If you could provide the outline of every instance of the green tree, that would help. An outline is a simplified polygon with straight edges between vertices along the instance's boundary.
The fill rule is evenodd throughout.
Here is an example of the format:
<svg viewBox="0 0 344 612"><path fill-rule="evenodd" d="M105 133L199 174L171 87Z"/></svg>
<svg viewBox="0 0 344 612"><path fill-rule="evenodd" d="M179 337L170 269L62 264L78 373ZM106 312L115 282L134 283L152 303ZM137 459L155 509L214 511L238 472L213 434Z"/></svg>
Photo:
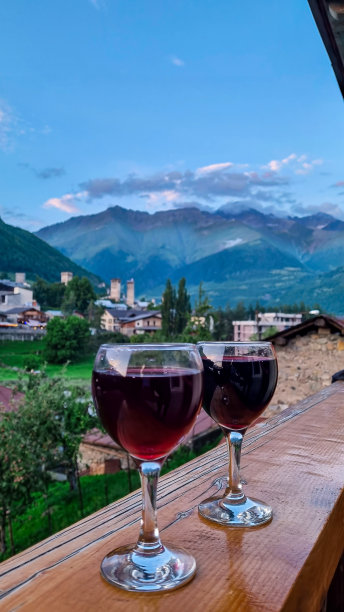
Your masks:
<svg viewBox="0 0 344 612"><path fill-rule="evenodd" d="M64 298L62 305L62 310L67 314L72 314L75 310L83 314L86 314L90 304L92 302L96 299L96 295L90 282L86 277L80 278L76 276L67 284L65 291Z"/></svg>
<svg viewBox="0 0 344 612"><path fill-rule="evenodd" d="M206 292L203 288L203 284L204 283L200 282L197 298L195 302L194 312L194 316L198 318L204 319L205 324L209 319L210 314L212 309L208 296Z"/></svg>
<svg viewBox="0 0 344 612"><path fill-rule="evenodd" d="M261 338L259 338L259 334L257 333L253 334L249 339L255 341L260 339L261 340L267 339L271 336L276 334L279 331L277 327L275 326L271 326L268 328L261 334Z"/></svg>
<svg viewBox="0 0 344 612"><path fill-rule="evenodd" d="M39 277L38 277L33 286L33 293L35 298L40 305L42 309L53 308L60 308L63 301L66 288L64 284L56 282L57 283L50 283Z"/></svg>
<svg viewBox="0 0 344 612"><path fill-rule="evenodd" d="M163 335L167 338L172 337L175 333L175 323L176 295L175 290L171 283L169 278L166 283L166 287L162 297L161 313L162 317L162 329Z"/></svg>
<svg viewBox="0 0 344 612"><path fill-rule="evenodd" d="M28 393L32 395L32 401L24 401L15 405L13 410L2 414L0 420L0 512L1 516L0 533L0 544L1 552L5 552L6 548L5 530L7 517L13 510L15 505L22 503L30 503L33 492L40 489L44 491L50 478L46 469L48 465L52 463L58 443L58 437L54 433L57 422L52 411L45 406L42 408L32 382L33 378L31 374L27 385Z"/></svg>
<svg viewBox="0 0 344 612"><path fill-rule="evenodd" d="M100 330L101 328L101 318L104 312L104 308L102 306L98 306L92 301L88 304L87 311L87 317L91 327L96 328L94 329Z"/></svg>
<svg viewBox="0 0 344 612"><path fill-rule="evenodd" d="M224 310L220 308L214 312L214 326L213 335L215 340L233 340L233 311L228 304Z"/></svg>
<svg viewBox="0 0 344 612"><path fill-rule="evenodd" d="M191 311L190 298L186 289L186 282L185 278L181 278L179 282L177 295L176 299L175 318L175 330L177 334L181 334L186 327L190 316Z"/></svg>
<svg viewBox="0 0 344 612"><path fill-rule="evenodd" d="M238 302L234 310L233 311L233 320L246 320L248 317L248 312L243 301L239 301L241 302Z"/></svg>
<svg viewBox="0 0 344 612"><path fill-rule="evenodd" d="M46 445L45 454L47 458L48 467L52 469L56 466L63 467L72 491L77 490L79 479L77 461L80 443L84 434L96 424L96 419L93 415L93 405L89 390L79 386L67 386L63 376L50 378L41 373L31 377L31 383L27 390L25 398L25 410L32 415L37 414L48 415L44 427L47 434L45 435ZM35 425L29 438L42 444L42 435Z"/></svg>
<svg viewBox="0 0 344 612"><path fill-rule="evenodd" d="M55 317L47 324L47 332L45 340L44 355L45 359L50 363L64 363L67 361L77 361L80 357L84 355L90 336L89 327L87 321L74 316L63 319Z"/></svg>
<svg viewBox="0 0 344 612"><path fill-rule="evenodd" d="M202 281L199 286L198 296L196 300L194 309L189 321L189 322L181 336L179 336L180 340L184 342L195 342L203 340L209 340L212 338L211 327L213 323L212 308L207 294L203 288Z"/></svg>

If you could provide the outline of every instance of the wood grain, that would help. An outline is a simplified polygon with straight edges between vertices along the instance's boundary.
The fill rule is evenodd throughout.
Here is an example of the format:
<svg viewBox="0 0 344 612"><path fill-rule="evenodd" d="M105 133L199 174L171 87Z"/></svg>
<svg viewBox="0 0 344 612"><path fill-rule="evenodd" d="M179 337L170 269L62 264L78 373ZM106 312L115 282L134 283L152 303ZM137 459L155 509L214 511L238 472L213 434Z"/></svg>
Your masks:
<svg viewBox="0 0 344 612"><path fill-rule="evenodd" d="M104 555L116 547L136 540L141 506L141 493L136 492L0 564L0 610L7 611L90 612L117 609L142 612L156 612L173 610L232 611L269 611L318 612L344 549L344 383L339 382L247 432L243 450L242 473L247 482L246 489L248 494L271 504L274 510L273 523L260 528L236 530L210 524L198 516L197 507L201 500L224 488L227 471L227 453L224 445L168 474L160 480L158 498L160 531L163 539L183 546L196 556L198 570L193 581L177 591L152 595L126 593L107 584L100 578L99 565Z"/></svg>

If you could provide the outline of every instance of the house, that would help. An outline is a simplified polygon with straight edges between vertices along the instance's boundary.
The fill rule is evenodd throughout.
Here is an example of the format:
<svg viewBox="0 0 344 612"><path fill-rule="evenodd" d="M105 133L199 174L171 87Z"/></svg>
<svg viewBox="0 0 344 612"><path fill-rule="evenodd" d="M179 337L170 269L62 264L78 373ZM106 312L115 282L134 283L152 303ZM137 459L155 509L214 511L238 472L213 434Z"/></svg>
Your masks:
<svg viewBox="0 0 344 612"><path fill-rule="evenodd" d="M275 327L279 331L281 331L295 325L301 323L302 318L302 314L293 314L270 312L272 313L258 313L255 320L233 321L234 335L234 341L248 341L255 335L260 336L270 328Z"/></svg>
<svg viewBox="0 0 344 612"><path fill-rule="evenodd" d="M61 318L65 317L64 316L61 310L46 310L45 313L48 319L49 320L56 317Z"/></svg>
<svg viewBox="0 0 344 612"><path fill-rule="evenodd" d="M93 475L98 474L114 473L127 468L130 460L130 469L134 469L134 461L129 459L128 453L121 447L107 434L95 428L85 434L81 442L79 449L80 456L79 467L81 473Z"/></svg>
<svg viewBox="0 0 344 612"><path fill-rule="evenodd" d="M11 323L22 324L27 324L31 322L41 325L46 323L48 319L48 316L37 308L33 307L26 307L19 306L6 311L5 313L7 318L7 321Z"/></svg>
<svg viewBox="0 0 344 612"><path fill-rule="evenodd" d="M123 320L121 326L120 331L125 335L129 336L146 333L151 333L161 329L162 325L162 320L161 313L157 311L147 311L135 316L129 316L127 320Z"/></svg>
<svg viewBox="0 0 344 612"><path fill-rule="evenodd" d="M79 449L80 456L79 465L80 471L83 475L87 474L91 475L113 473L130 468L135 469L135 465L134 461L123 448L116 443L108 434L94 428L83 436ZM219 426L202 410L198 416L196 421L193 427L183 439L183 445L194 447L198 447L208 441L212 440L220 434Z"/></svg>
<svg viewBox="0 0 344 612"><path fill-rule="evenodd" d="M280 411L310 396L331 384L333 374L344 368L344 319L337 318L326 315L318 315L273 335L266 339L273 343L276 351L279 371L278 382L276 391L265 415L269 415Z"/></svg>
<svg viewBox="0 0 344 612"><path fill-rule="evenodd" d="M101 318L101 328L113 332L120 332L128 336L135 334L141 334L147 332L154 332L161 328L161 313L157 311L143 311L139 309L129 309L127 310L115 308L106 308Z"/></svg>
<svg viewBox="0 0 344 612"><path fill-rule="evenodd" d="M116 332L120 331L121 322L128 317L128 312L137 312L135 311L128 311L127 308L123 309L124 308L118 308L113 306L111 307L106 307L101 317L101 328L107 331Z"/></svg>
<svg viewBox="0 0 344 612"><path fill-rule="evenodd" d="M29 306L33 305L33 292L31 288L25 283L17 283L7 280L0 280L0 311L4 312L16 307L23 306Z"/></svg>

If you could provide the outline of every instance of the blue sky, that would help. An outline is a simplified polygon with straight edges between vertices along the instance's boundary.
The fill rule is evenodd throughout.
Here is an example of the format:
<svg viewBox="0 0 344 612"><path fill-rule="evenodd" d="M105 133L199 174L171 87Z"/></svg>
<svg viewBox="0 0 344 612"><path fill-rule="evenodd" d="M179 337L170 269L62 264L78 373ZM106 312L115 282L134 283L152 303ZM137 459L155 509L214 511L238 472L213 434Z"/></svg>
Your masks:
<svg viewBox="0 0 344 612"><path fill-rule="evenodd" d="M238 2L233 0L60 0L8 0L0 4L0 77L0 215L4 221L33 231L79 214L94 214L114 204L150 212L192 204L212 210L228 203L235 208L253 207L278 214L305 215L321 210L344 219L344 103L306 0L275 0Z"/></svg>

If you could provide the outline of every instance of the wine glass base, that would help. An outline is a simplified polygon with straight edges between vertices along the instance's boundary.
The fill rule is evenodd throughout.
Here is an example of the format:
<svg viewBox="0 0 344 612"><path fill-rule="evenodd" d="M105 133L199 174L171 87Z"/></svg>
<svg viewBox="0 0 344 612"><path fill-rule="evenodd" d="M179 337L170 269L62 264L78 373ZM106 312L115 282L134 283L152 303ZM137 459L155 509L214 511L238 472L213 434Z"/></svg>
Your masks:
<svg viewBox="0 0 344 612"><path fill-rule="evenodd" d="M139 551L136 545L130 545L113 550L101 562L101 574L109 583L127 591L144 592L158 592L175 589L189 582L194 576L196 569L196 563L194 557L181 548L161 546L158 553L151 551Z"/></svg>
<svg viewBox="0 0 344 612"><path fill-rule="evenodd" d="M261 501L245 497L241 500L238 500L234 503L229 502L226 498L215 499L211 498L201 503L198 508L200 515L206 519L222 525L233 527L256 527L267 523L272 520L272 508Z"/></svg>

